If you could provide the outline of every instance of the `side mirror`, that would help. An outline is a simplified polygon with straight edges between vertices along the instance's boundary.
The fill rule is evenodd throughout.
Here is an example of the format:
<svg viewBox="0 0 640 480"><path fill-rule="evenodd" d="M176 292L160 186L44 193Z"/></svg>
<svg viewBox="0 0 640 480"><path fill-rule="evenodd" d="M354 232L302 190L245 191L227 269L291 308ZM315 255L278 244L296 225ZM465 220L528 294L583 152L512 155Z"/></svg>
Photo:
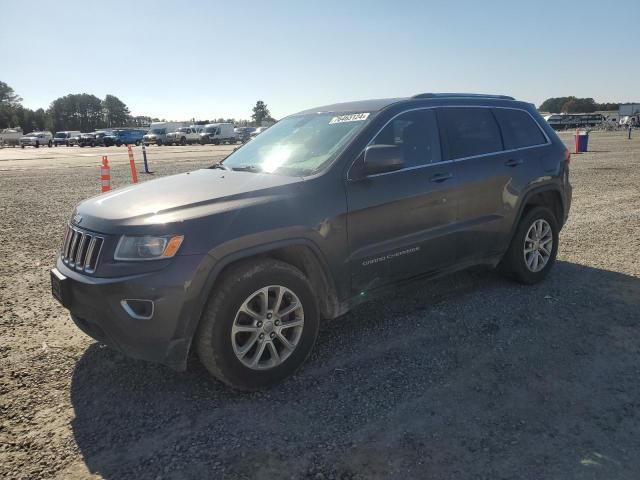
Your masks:
<svg viewBox="0 0 640 480"><path fill-rule="evenodd" d="M371 145L366 148L364 155L364 171L365 175L370 175L395 171L399 170L403 168L404 162L402 150L397 145Z"/></svg>

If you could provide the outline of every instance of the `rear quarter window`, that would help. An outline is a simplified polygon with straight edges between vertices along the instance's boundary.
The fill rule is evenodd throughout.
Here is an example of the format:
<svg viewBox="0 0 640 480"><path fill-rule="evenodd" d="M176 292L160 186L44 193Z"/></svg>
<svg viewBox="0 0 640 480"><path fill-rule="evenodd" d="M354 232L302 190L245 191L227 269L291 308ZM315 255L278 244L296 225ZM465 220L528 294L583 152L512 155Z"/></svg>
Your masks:
<svg viewBox="0 0 640 480"><path fill-rule="evenodd" d="M505 149L513 149L541 145L546 143L546 139L538 125L528 113L522 110L508 109L494 109L493 112L500 126L502 132Z"/></svg>
<svg viewBox="0 0 640 480"><path fill-rule="evenodd" d="M475 108L468 108L442 108L439 113L449 152L449 159L456 159L491 153L503 151L502 141L499 127L490 109L485 107Z"/></svg>

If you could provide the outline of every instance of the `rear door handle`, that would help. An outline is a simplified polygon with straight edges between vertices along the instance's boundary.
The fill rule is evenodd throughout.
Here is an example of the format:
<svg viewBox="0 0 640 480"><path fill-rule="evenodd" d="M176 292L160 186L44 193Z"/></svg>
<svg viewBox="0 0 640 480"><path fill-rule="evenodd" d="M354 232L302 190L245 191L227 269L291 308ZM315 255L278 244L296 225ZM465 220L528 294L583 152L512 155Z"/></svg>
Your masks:
<svg viewBox="0 0 640 480"><path fill-rule="evenodd" d="M523 160L519 159L511 159L505 162L505 164L506 166L511 167L515 167L523 163Z"/></svg>
<svg viewBox="0 0 640 480"><path fill-rule="evenodd" d="M455 176L451 173L439 173L433 175L430 180L431 182L440 183L445 181L454 177Z"/></svg>

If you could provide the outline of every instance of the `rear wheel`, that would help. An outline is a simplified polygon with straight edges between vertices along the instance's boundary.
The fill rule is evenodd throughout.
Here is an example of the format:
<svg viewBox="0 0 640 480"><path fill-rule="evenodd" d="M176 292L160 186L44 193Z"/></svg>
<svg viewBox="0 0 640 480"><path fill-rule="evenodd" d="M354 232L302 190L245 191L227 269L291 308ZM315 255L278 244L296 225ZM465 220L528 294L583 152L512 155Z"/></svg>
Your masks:
<svg viewBox="0 0 640 480"><path fill-rule="evenodd" d="M135 143L136 146L139 146L140 144L140 140L136 140Z"/></svg>
<svg viewBox="0 0 640 480"><path fill-rule="evenodd" d="M196 347L200 360L211 374L231 387L242 390L254 390L277 383L293 373L307 358L312 349L318 334L319 324L319 310L309 281L299 270L288 264L274 260L260 260L250 263L246 262L231 268L220 281L218 289L214 291L204 311L196 337Z"/></svg>
<svg viewBox="0 0 640 480"><path fill-rule="evenodd" d="M48 142L48 146L50 149L53 145L53 144L52 140L49 140Z"/></svg>
<svg viewBox="0 0 640 480"><path fill-rule="evenodd" d="M205 145L209 143L209 137L207 136L205 136L200 139L200 143L203 145Z"/></svg>
<svg viewBox="0 0 640 480"><path fill-rule="evenodd" d="M39 148L40 145L38 141L36 141L35 148Z"/></svg>
<svg viewBox="0 0 640 480"><path fill-rule="evenodd" d="M525 214L519 224L511 244L500 265L504 272L518 281L525 284L534 284L540 282L546 277L553 266L557 255L559 228L558 223L553 213L547 207L534 207Z"/></svg>
<svg viewBox="0 0 640 480"><path fill-rule="evenodd" d="M187 143L186 138L184 137L182 137L180 143L181 146L185 146Z"/></svg>

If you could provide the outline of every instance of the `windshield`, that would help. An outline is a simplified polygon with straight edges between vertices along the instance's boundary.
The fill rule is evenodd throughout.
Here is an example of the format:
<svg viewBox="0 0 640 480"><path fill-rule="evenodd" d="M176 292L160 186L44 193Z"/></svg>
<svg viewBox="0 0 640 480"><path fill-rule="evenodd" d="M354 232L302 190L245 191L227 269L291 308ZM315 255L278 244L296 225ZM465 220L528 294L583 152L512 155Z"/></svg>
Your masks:
<svg viewBox="0 0 640 480"><path fill-rule="evenodd" d="M190 129L186 127L182 127L177 130L179 132L186 132Z"/></svg>
<svg viewBox="0 0 640 480"><path fill-rule="evenodd" d="M203 130L207 133L215 133L217 129L217 127L208 127Z"/></svg>
<svg viewBox="0 0 640 480"><path fill-rule="evenodd" d="M59 132L55 134L55 138L67 138L67 133L63 132Z"/></svg>
<svg viewBox="0 0 640 480"><path fill-rule="evenodd" d="M163 128L154 128L149 131L150 134L165 134L166 130Z"/></svg>
<svg viewBox="0 0 640 480"><path fill-rule="evenodd" d="M331 161L333 157L355 134L365 123L370 113L342 114L337 116L333 113L326 114L312 114L289 117L277 123L225 159L224 164L227 168L242 170L252 170L268 173L278 173L289 175L306 176L318 171Z"/></svg>
<svg viewBox="0 0 640 480"><path fill-rule="evenodd" d="M24 136L31 137L35 137L39 135L39 132L31 132L29 133Z"/></svg>

